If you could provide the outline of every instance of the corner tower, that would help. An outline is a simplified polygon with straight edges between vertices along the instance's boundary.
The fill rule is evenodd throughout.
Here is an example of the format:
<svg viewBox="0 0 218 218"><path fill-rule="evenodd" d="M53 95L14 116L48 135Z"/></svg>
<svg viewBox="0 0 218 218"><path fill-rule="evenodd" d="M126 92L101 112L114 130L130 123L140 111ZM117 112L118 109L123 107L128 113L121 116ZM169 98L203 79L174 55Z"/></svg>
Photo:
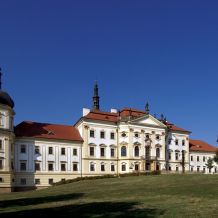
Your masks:
<svg viewBox="0 0 218 218"><path fill-rule="evenodd" d="M13 183L13 161L14 141L15 137L14 132L14 117L15 113L13 109L14 107L14 103L12 99L7 92L3 91L2 88L2 76L1 67L0 69L0 192L8 192L12 191Z"/></svg>

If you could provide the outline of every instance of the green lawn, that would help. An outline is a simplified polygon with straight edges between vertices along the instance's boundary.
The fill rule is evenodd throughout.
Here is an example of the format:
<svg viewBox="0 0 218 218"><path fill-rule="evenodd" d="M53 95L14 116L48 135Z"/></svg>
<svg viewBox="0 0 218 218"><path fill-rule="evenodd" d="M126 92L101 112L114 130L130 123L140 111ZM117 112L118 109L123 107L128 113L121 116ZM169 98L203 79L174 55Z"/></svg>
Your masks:
<svg viewBox="0 0 218 218"><path fill-rule="evenodd" d="M77 182L69 184L52 187L45 190L4 194L0 194L0 218L7 217L45 217L57 215L64 217L218 217L218 175L162 175L158 176L146 176L91 180Z"/></svg>

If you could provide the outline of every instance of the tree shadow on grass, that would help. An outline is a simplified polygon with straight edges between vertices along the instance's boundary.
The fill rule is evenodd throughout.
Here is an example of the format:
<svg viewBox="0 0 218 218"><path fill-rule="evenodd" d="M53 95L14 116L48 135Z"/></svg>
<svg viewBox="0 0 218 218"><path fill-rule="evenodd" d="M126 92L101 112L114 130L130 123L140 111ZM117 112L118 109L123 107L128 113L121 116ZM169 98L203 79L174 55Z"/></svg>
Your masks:
<svg viewBox="0 0 218 218"><path fill-rule="evenodd" d="M18 206L23 206L34 205L46 203L53 202L66 201L71 200L75 200L80 198L85 194L81 193L73 193L69 194L57 195L52 196L48 196L32 198L23 198L19 199L7 200L0 201L0 208L4 208Z"/></svg>
<svg viewBox="0 0 218 218"><path fill-rule="evenodd" d="M1 213L0 216L1 218L10 217L38 217L42 218L55 216L62 217L96 217L100 218L107 217L144 217L142 218L151 217L157 217L162 215L166 212L163 210L152 208L137 208L140 204L133 202L95 202L91 203L86 203L76 204L64 206L53 208L49 208L18 211L16 212Z"/></svg>

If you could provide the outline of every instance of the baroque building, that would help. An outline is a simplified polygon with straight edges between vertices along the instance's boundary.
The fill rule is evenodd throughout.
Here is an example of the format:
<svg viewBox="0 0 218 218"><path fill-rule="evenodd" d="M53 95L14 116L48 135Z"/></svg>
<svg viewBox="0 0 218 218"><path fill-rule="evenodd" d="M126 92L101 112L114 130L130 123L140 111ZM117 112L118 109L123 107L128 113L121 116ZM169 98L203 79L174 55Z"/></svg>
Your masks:
<svg viewBox="0 0 218 218"><path fill-rule="evenodd" d="M147 102L144 110L140 110L131 108L124 108L120 110L113 109L109 112L100 111L100 100L97 83L95 83L92 109L83 108L82 117L72 126L24 121L14 127L13 121L15 113L13 109L15 104L9 95L1 89L1 72L0 74L0 191L6 191L34 189L47 187L56 182L69 179L86 176L92 176L110 174L118 175L123 173L142 172L158 170L168 173L179 173L183 172L192 173L217 173L218 165L214 163L211 169L207 169L207 160L214 157L216 148L200 140L191 140L190 137L191 132L177 126L171 122L167 121L163 114L159 120L154 116L150 114L149 105Z"/></svg>

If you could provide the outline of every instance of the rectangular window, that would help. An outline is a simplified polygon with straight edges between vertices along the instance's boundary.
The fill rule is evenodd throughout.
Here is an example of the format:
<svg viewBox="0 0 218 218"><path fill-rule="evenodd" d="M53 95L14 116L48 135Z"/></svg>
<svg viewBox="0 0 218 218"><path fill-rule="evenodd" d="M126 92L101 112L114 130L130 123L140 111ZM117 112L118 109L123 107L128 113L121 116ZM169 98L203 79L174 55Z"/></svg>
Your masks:
<svg viewBox="0 0 218 218"><path fill-rule="evenodd" d="M105 155L105 148L100 147L102 148L100 148L100 153L101 157L104 157Z"/></svg>
<svg viewBox="0 0 218 218"><path fill-rule="evenodd" d="M48 150L48 152L51 156L53 153L53 147L49 147Z"/></svg>
<svg viewBox="0 0 218 218"><path fill-rule="evenodd" d="M73 156L77 156L77 149L73 149Z"/></svg>
<svg viewBox="0 0 218 218"><path fill-rule="evenodd" d="M199 156L197 156L197 161L199 161Z"/></svg>
<svg viewBox="0 0 218 218"><path fill-rule="evenodd" d="M40 154L40 150L39 146L35 146L35 154Z"/></svg>
<svg viewBox="0 0 218 218"><path fill-rule="evenodd" d="M0 183L4 182L3 181L3 178L1 176L0 178Z"/></svg>
<svg viewBox="0 0 218 218"><path fill-rule="evenodd" d="M115 165L112 164L111 167L111 171L114 172L115 170Z"/></svg>
<svg viewBox="0 0 218 218"><path fill-rule="evenodd" d="M40 179L35 179L35 185L39 185L40 183Z"/></svg>
<svg viewBox="0 0 218 218"><path fill-rule="evenodd" d="M103 164L101 164L101 171L105 171L105 165Z"/></svg>
<svg viewBox="0 0 218 218"><path fill-rule="evenodd" d="M203 157L203 161L204 163L206 159L204 155Z"/></svg>
<svg viewBox="0 0 218 218"><path fill-rule="evenodd" d="M168 155L168 159L171 160L171 152L169 152Z"/></svg>
<svg viewBox="0 0 218 218"><path fill-rule="evenodd" d="M22 185L26 185L26 178L21 178L20 181L21 186Z"/></svg>
<svg viewBox="0 0 218 218"><path fill-rule="evenodd" d="M105 137L105 133L106 132L102 131L100 133L100 138L104 139Z"/></svg>
<svg viewBox="0 0 218 218"><path fill-rule="evenodd" d="M35 171L40 171L40 163L36 162L35 163Z"/></svg>
<svg viewBox="0 0 218 218"><path fill-rule="evenodd" d="M20 162L20 170L22 171L26 171L26 162Z"/></svg>
<svg viewBox="0 0 218 218"><path fill-rule="evenodd" d="M193 156L191 156L191 161L193 161Z"/></svg>
<svg viewBox="0 0 218 218"><path fill-rule="evenodd" d="M111 157L114 157L115 155L115 149L113 148L111 148Z"/></svg>
<svg viewBox="0 0 218 218"><path fill-rule="evenodd" d="M26 145L24 145L22 144L20 148L20 153L26 153Z"/></svg>
<svg viewBox="0 0 218 218"><path fill-rule="evenodd" d="M78 171L78 163L73 163L73 171Z"/></svg>
<svg viewBox="0 0 218 218"><path fill-rule="evenodd" d="M178 139L175 140L175 145L178 145Z"/></svg>
<svg viewBox="0 0 218 218"><path fill-rule="evenodd" d="M179 171L179 169L180 168L176 167L176 171Z"/></svg>
<svg viewBox="0 0 218 218"><path fill-rule="evenodd" d="M178 160L178 153L175 153L175 160Z"/></svg>
<svg viewBox="0 0 218 218"><path fill-rule="evenodd" d="M206 169L205 171L205 167L203 167L203 173L205 173Z"/></svg>
<svg viewBox="0 0 218 218"><path fill-rule="evenodd" d="M66 171L66 164L65 163L61 163L61 171Z"/></svg>
<svg viewBox="0 0 218 218"><path fill-rule="evenodd" d="M198 173L200 171L200 167L198 165L197 170Z"/></svg>
<svg viewBox="0 0 218 218"><path fill-rule="evenodd" d="M115 139L115 133L113 132L110 133L110 138L113 139Z"/></svg>
<svg viewBox="0 0 218 218"><path fill-rule="evenodd" d="M0 113L0 126L4 126L4 114L2 113Z"/></svg>
<svg viewBox="0 0 218 218"><path fill-rule="evenodd" d="M3 161L4 160L0 159L0 170L3 169Z"/></svg>
<svg viewBox="0 0 218 218"><path fill-rule="evenodd" d="M173 170L172 169L170 165L169 167L169 171Z"/></svg>
<svg viewBox="0 0 218 218"><path fill-rule="evenodd" d="M3 150L3 140L0 140L0 150Z"/></svg>
<svg viewBox="0 0 218 218"><path fill-rule="evenodd" d="M90 156L94 156L94 147L90 147Z"/></svg>
<svg viewBox="0 0 218 218"><path fill-rule="evenodd" d="M191 172L193 172L193 167L191 167Z"/></svg>
<svg viewBox="0 0 218 218"><path fill-rule="evenodd" d="M49 171L53 171L53 163L48 163L48 169Z"/></svg>
<svg viewBox="0 0 218 218"><path fill-rule="evenodd" d="M65 155L65 148L61 148L61 155Z"/></svg>
<svg viewBox="0 0 218 218"><path fill-rule="evenodd" d="M94 130L90 130L90 137L93 138L95 137L95 133Z"/></svg>
<svg viewBox="0 0 218 218"><path fill-rule="evenodd" d="M90 164L90 171L95 171L95 166L92 162L92 164Z"/></svg>
<svg viewBox="0 0 218 218"><path fill-rule="evenodd" d="M185 140L182 140L182 145L185 146Z"/></svg>
<svg viewBox="0 0 218 218"><path fill-rule="evenodd" d="M53 178L49 178L51 179L48 179L48 182L51 186L53 183Z"/></svg>
<svg viewBox="0 0 218 218"><path fill-rule="evenodd" d="M126 165L123 164L121 168L122 168L122 171L126 171Z"/></svg>

